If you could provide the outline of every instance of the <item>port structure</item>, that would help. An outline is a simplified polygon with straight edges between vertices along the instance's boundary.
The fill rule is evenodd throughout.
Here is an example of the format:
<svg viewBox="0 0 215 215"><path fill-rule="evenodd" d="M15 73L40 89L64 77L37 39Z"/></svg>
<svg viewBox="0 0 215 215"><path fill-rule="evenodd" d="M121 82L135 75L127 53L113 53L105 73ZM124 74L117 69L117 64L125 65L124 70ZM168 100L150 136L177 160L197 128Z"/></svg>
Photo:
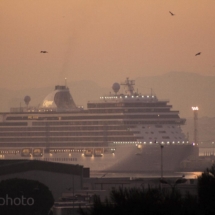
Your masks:
<svg viewBox="0 0 215 215"><path fill-rule="evenodd" d="M196 105L195 108L193 105L192 109L194 114L194 144L197 145L198 145L198 113L199 109Z"/></svg>

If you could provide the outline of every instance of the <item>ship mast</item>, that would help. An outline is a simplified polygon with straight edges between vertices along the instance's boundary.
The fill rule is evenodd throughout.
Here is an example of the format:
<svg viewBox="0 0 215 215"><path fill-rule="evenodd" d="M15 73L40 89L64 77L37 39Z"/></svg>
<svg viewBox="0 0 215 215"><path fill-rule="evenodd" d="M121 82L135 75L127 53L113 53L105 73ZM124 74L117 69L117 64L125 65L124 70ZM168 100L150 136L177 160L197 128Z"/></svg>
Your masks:
<svg viewBox="0 0 215 215"><path fill-rule="evenodd" d="M119 85L124 85L126 89L126 92L128 92L128 94L133 95L134 87L133 86L135 85L135 81L133 80L129 80L128 76L125 81L126 82L123 82Z"/></svg>

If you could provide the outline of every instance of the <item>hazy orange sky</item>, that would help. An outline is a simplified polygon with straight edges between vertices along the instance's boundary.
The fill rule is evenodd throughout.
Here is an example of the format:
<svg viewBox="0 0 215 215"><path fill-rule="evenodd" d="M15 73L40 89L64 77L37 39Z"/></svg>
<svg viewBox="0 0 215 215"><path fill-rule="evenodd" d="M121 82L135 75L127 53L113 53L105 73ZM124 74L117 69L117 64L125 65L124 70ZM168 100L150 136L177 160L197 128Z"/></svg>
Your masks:
<svg viewBox="0 0 215 215"><path fill-rule="evenodd" d="M111 86L114 81L123 80L127 77L134 79L141 76L149 76L160 75L172 71L192 72L204 75L215 76L215 0L0 0L0 88L17 89L32 87L41 87L64 83L64 78L67 77L68 81L93 80L102 86ZM47 50L48 54L41 54L40 50ZM202 52L201 56L194 56L198 52ZM171 16L169 11L173 12L176 16Z"/></svg>

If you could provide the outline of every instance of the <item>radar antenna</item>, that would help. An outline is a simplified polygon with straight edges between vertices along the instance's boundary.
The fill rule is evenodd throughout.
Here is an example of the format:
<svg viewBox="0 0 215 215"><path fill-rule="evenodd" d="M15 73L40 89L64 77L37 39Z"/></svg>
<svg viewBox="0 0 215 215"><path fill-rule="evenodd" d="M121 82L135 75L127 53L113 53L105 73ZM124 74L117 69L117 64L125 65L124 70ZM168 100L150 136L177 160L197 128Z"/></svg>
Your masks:
<svg viewBox="0 0 215 215"><path fill-rule="evenodd" d="M135 81L133 80L129 80L128 76L125 81L126 82L123 82L120 84L126 86L124 87L128 89L127 90L131 96L132 95L133 95L134 88L133 85L135 85Z"/></svg>
<svg viewBox="0 0 215 215"><path fill-rule="evenodd" d="M24 99L26 105L28 108L29 103L31 100L30 96L25 96ZM20 106L21 106L21 105L20 104Z"/></svg>
<svg viewBox="0 0 215 215"><path fill-rule="evenodd" d="M117 83L114 83L112 87L112 88L115 93L116 95L118 91L119 91L120 87L121 86Z"/></svg>

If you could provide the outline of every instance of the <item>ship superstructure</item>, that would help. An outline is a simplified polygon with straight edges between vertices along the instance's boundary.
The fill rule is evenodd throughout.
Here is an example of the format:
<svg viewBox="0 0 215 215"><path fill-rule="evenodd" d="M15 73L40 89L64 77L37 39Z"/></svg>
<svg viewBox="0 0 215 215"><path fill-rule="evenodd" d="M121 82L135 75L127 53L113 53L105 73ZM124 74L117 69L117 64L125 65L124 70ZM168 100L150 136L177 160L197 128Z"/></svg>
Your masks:
<svg viewBox="0 0 215 215"><path fill-rule="evenodd" d="M49 94L38 109L29 107L11 109L12 112L4 113L0 113L0 159L34 159L58 162L67 162L79 164L91 168L91 170L114 171L156 171L160 169L160 146L164 145L164 166L165 170L175 170L180 166L180 162L192 156L198 156L198 150L197 146L193 146L186 138L181 129L186 120L179 117L179 112L171 110L172 106L168 104L168 101L161 101L153 94L144 95L134 91L134 81L127 78L121 85L125 87L125 93L119 93L120 84L114 83L112 88L114 93L102 96L98 101L88 101L86 110L76 106L69 91L66 86L56 86L55 91Z"/></svg>

